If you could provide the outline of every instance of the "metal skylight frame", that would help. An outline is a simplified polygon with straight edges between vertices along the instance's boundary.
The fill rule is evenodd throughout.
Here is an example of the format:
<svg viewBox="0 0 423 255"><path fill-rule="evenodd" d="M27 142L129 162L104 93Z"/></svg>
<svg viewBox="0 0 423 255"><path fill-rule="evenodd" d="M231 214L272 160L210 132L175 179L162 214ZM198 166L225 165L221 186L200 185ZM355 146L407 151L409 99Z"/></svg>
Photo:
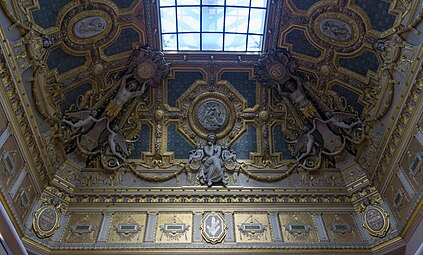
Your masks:
<svg viewBox="0 0 423 255"><path fill-rule="evenodd" d="M160 41L162 50L166 52L209 52L213 53L220 52L253 53L263 52L266 26L267 21L269 0L158 0L158 4L160 31ZM218 15L223 21L223 25L221 29L211 30L204 27L203 19L213 15L202 13L209 10L223 11L223 14L214 14L217 23L219 20ZM187 13L191 12L193 16L183 16L194 22L183 22L188 31L181 30L181 19L178 15L178 11ZM213 45L212 47L206 44L204 37L216 37L216 44L214 45L215 40L207 40L208 44ZM195 43L190 45L184 43L183 37L192 37L189 41ZM244 22L239 23L233 21L228 25L230 18L243 19ZM247 16L234 15L230 12L246 12ZM258 24L260 31L257 31L257 24L253 23L253 18L261 24ZM246 26L246 29L238 31L239 26ZM227 30L231 26L235 26L235 29ZM197 28L190 27L191 25Z"/></svg>

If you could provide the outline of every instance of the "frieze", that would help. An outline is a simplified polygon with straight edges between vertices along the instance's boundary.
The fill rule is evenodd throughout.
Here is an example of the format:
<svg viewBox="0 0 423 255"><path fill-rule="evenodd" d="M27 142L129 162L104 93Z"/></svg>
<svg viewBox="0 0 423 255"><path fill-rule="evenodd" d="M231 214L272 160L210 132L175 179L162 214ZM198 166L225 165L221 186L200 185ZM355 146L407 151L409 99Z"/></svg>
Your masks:
<svg viewBox="0 0 423 255"><path fill-rule="evenodd" d="M13 112L15 113L15 117L19 123L22 134L33 160L33 164L31 164L35 169L40 181L45 184L48 177L47 168L41 156L41 152L35 140L35 137L31 129L31 126L25 112L23 104L18 98L18 93L14 84L13 85L12 76L9 69L5 64L4 54L1 54L0 63L1 83L7 93L1 94L5 98L9 98ZM1 47L3 52L12 55L9 47L4 47L3 43ZM4 31L0 30L0 37L4 38L3 32ZM23 81L17 80L21 83Z"/></svg>

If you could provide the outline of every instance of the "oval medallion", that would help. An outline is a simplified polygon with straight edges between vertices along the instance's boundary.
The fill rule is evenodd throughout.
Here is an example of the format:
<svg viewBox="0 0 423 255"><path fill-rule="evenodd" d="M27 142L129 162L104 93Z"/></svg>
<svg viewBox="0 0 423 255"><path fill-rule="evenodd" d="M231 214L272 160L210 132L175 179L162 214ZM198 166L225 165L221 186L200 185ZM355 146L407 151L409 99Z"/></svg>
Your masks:
<svg viewBox="0 0 423 255"><path fill-rule="evenodd" d="M344 14L334 13L327 12L319 15L313 20L309 22L311 22L310 33L316 43L323 46L327 47L326 43L331 46L342 47L335 50L340 51L346 52L343 49L359 43L360 29L358 24L356 20L351 17ZM349 52L354 49L348 49Z"/></svg>
<svg viewBox="0 0 423 255"><path fill-rule="evenodd" d="M339 41L348 41L352 36L353 32L353 28L346 22L342 20L329 18L330 19L325 19L320 22L319 27L321 33L331 39Z"/></svg>
<svg viewBox="0 0 423 255"><path fill-rule="evenodd" d="M87 11L83 11L72 17L68 24L67 30L69 38L72 42L79 45L83 45L100 41L110 33L112 28L112 19L109 14L104 11L100 10L91 10Z"/></svg>
<svg viewBox="0 0 423 255"><path fill-rule="evenodd" d="M43 206L36 211L34 215L33 221L33 225L34 229L37 234L38 237L43 238L53 235L57 228L59 228L59 215L54 206L48 205L50 206Z"/></svg>
<svg viewBox="0 0 423 255"><path fill-rule="evenodd" d="M106 20L102 17L98 16L95 16L91 17L87 17L83 19L76 22L73 28L73 31L76 37L83 39L90 38L95 36L101 33L105 30L107 25Z"/></svg>
<svg viewBox="0 0 423 255"><path fill-rule="evenodd" d="M384 209L379 206L367 206L366 210L363 213L363 227L367 229L369 233L373 236L381 237L385 236L387 232L389 229L389 219L388 215Z"/></svg>

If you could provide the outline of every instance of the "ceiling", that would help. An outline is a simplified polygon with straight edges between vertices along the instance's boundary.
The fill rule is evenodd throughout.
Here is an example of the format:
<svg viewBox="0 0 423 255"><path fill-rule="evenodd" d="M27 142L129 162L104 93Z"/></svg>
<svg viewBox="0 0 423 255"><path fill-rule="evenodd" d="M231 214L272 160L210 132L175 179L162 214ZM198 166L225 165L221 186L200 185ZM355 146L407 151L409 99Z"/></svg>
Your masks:
<svg viewBox="0 0 423 255"><path fill-rule="evenodd" d="M111 252L115 249L148 249L152 247L199 250L193 246L172 243L171 239L185 243L206 242L209 248L226 248L219 240L202 236L193 226L186 228L189 238L174 235L165 241L152 233L159 233L161 224L200 224L209 210L218 211L229 225L255 220L280 231L242 241L242 230L227 230L226 242L236 244L229 249L246 249L249 245L272 252L308 248L307 252L332 250L338 252L362 249L364 253L383 252L385 242L395 240L416 219L413 202L421 208L422 176L408 172L403 151L408 150L409 158L417 158L421 149L418 139L421 84L412 82L419 70L421 36L415 33L422 16L419 4L408 1L362 0L269 0L264 47L262 54L238 52L161 52L157 1L115 0L39 0L14 3L12 9L3 8L9 21L16 11L27 21L14 24L25 36L9 40L13 54L29 53L24 57L15 59L20 78L30 84L21 88L28 96L27 108L35 115L29 126L35 131L40 163L34 163L40 173L32 177L37 188L30 191L32 200L39 199L39 206L49 204L49 198L56 198L55 210L63 215L61 226L52 237L41 237L36 228L24 231L31 247L45 246L61 254L66 249L90 250L88 243L98 245ZM211 133L216 133L218 146L226 154L215 161L218 179L202 171L211 164L204 156ZM134 222L145 222L139 236L145 235L142 242L134 236L121 237L111 226L126 221L128 211ZM363 225L362 215L376 207L385 222L392 222L374 231ZM316 230L306 237L290 237L287 229L293 222L313 226ZM97 226L80 241L72 229L79 224ZM333 229L335 223L345 223L353 228L341 234ZM203 119L210 105L222 120ZM400 205L396 202L400 186L403 191ZM391 165L398 161L404 174ZM399 118L409 129L396 125ZM111 227L102 236L103 225ZM266 241L276 243L272 249Z"/></svg>

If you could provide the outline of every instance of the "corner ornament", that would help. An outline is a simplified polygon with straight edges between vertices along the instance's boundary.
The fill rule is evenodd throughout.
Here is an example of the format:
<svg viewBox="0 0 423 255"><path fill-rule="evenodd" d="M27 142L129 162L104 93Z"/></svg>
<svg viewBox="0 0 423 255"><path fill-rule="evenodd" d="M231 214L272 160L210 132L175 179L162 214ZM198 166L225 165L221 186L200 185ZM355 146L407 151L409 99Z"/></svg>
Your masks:
<svg viewBox="0 0 423 255"><path fill-rule="evenodd" d="M386 235L389 229L390 225L389 214L381 207L377 205L368 205L364 211L362 215L363 227L367 230L369 234L373 236L382 238Z"/></svg>

